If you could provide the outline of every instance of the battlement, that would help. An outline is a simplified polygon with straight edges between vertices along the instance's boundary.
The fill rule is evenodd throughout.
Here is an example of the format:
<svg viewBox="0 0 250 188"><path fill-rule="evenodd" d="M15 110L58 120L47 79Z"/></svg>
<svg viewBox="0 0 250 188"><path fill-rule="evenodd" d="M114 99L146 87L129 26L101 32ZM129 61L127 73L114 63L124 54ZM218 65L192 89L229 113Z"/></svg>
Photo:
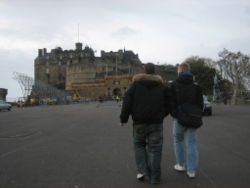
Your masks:
<svg viewBox="0 0 250 188"><path fill-rule="evenodd" d="M119 50L115 52L111 51L109 52L101 51L101 56L99 57L95 56L95 52L94 51L91 47L87 46L85 46L83 50L82 45L83 47L82 43L77 42L79 43L75 43L75 49L73 50L64 50L60 47L57 47L49 52L48 52L46 48L40 49L38 49L38 56L35 61L36 63L37 64L49 66L47 65L67 65L82 64L86 64L95 62L97 63L114 64L116 63L121 64L140 65L141 63L140 58L139 60L138 54L136 54L132 51L123 49L125 50Z"/></svg>
<svg viewBox="0 0 250 188"><path fill-rule="evenodd" d="M123 50L119 49L121 50L119 50L116 52L111 51L109 52L105 52L103 49L101 52L101 57L104 58L117 57L121 58L126 57L139 58L138 55L139 54L136 54L132 51L131 50L127 51L125 49Z"/></svg>
<svg viewBox="0 0 250 188"><path fill-rule="evenodd" d="M88 58L95 57L94 52L94 50L88 46L84 46L86 47L83 49L82 48L82 43L77 43L75 44L76 48L73 50L64 50L60 47L56 47L55 49L51 49L50 53L49 51L48 53L46 48L40 49L38 49L38 55L37 59L42 60L59 60L66 59L70 60L71 59L87 57Z"/></svg>

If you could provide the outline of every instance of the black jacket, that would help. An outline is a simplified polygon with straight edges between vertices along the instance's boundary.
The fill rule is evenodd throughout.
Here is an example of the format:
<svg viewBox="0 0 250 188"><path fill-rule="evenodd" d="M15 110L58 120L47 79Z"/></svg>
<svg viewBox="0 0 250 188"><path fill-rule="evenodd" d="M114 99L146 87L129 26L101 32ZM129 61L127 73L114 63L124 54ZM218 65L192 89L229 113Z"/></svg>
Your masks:
<svg viewBox="0 0 250 188"><path fill-rule="evenodd" d="M171 101L171 115L176 118L177 116L177 106L184 103L197 104L203 109L203 96L201 87L197 84L193 82L193 75L190 73L183 73L185 74L180 74L178 78L171 84L170 89ZM175 88L178 87L178 89Z"/></svg>
<svg viewBox="0 0 250 188"><path fill-rule="evenodd" d="M158 75L144 74L139 74L134 76L132 85L131 86L126 93L124 99L120 116L121 123L127 123L130 114L131 113L134 124L162 123L165 116L169 113L170 109L168 102L168 92L169 94L168 88L164 86L162 82L162 78Z"/></svg>

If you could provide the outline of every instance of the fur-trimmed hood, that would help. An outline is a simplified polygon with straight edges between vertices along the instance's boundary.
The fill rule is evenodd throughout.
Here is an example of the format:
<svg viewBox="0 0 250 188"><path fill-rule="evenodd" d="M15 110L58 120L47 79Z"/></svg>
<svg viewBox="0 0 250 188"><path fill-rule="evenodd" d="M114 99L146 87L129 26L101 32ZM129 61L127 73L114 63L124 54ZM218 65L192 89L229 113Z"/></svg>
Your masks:
<svg viewBox="0 0 250 188"><path fill-rule="evenodd" d="M150 74L138 74L134 76L132 80L133 82L138 81L153 81L161 83L163 83L163 80L161 76L160 75Z"/></svg>

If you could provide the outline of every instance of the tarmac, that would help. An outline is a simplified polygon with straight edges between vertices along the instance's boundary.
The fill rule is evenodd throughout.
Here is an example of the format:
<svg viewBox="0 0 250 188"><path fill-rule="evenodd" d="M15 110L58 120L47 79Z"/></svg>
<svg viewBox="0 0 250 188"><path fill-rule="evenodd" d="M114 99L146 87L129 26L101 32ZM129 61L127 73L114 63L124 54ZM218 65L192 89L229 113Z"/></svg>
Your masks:
<svg viewBox="0 0 250 188"><path fill-rule="evenodd" d="M147 182L137 182L136 177L136 171L132 140L132 125L131 120L125 128L118 125L121 106L115 102L106 102L100 104L96 103L30 107L24 108L15 108L10 112L0 111L0 188L118 188L140 188L155 187ZM198 173L196 179L188 179L185 173L179 173L173 170L175 159L172 144L172 120L169 115L164 122L164 139L162 163L162 183L156 187L179 188L192 188L196 187L205 188L248 188L250 184L250 106L244 105L239 106L219 105L213 104L213 116L207 116L203 118L204 124L198 131L200 157Z"/></svg>

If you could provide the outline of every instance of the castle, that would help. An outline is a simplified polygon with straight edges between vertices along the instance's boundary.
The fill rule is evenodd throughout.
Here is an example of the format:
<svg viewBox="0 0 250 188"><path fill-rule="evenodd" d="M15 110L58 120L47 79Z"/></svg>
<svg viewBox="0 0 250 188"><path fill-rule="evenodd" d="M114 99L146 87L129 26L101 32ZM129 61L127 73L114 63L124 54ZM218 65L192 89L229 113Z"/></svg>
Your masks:
<svg viewBox="0 0 250 188"><path fill-rule="evenodd" d="M109 52L101 51L101 56L97 58L93 49L87 46L83 47L82 43L77 42L74 50L64 50L60 47L51 50L51 52L47 52L46 48L38 50L38 56L35 60L35 81L39 81L53 86L68 93L72 94L77 91L82 97L95 98L101 96L112 96L116 95L123 96L126 91L131 84L133 75L142 72L143 68L143 65L138 56L132 51L125 50L120 50L116 52ZM162 73L162 68L158 67L158 68Z"/></svg>

